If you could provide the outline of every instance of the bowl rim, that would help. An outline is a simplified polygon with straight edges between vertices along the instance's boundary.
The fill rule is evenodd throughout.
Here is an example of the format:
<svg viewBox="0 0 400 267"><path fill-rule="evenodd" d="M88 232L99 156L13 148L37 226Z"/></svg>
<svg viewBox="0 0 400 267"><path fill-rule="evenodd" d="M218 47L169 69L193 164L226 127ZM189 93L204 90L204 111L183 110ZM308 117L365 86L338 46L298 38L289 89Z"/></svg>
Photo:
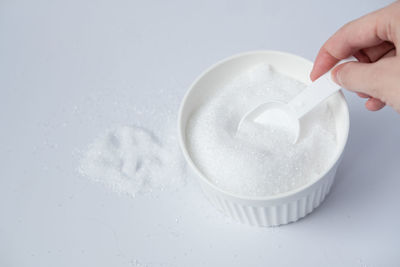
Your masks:
<svg viewBox="0 0 400 267"><path fill-rule="evenodd" d="M258 201L269 201L278 200L296 195L296 194L306 190L322 180L340 160L348 140L350 119L348 104L341 89L334 94L338 94L341 100L344 104L345 112L345 139L342 146L337 148L339 149L329 166L329 167L316 178L303 185L292 190L273 195L261 196L250 196L237 194L224 190L219 187L205 176L193 161L187 148L187 147L183 133L186 132L186 126L183 130L183 110L187 101L190 96L193 89L199 81L209 73L219 66L229 61L242 57L260 54L274 54L288 56L301 60L309 64L313 64L311 61L303 57L286 52L274 50L255 50L253 51L243 52L225 58L216 62L201 73L192 83L182 99L178 115L178 139L180 148L183 153L185 160L200 178L204 182L213 189L230 197L243 200Z"/></svg>

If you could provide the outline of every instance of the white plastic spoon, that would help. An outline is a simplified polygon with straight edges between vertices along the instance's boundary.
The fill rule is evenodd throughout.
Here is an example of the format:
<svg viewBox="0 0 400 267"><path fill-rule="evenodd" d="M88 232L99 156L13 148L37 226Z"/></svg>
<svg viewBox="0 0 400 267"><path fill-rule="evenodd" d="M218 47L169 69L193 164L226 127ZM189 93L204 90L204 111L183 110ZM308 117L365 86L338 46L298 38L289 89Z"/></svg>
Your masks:
<svg viewBox="0 0 400 267"><path fill-rule="evenodd" d="M294 144L298 141L300 134L301 127L300 126L300 119L323 101L341 88L339 85L332 81L331 74L331 70L330 70L312 83L292 100L290 102L286 103L278 101L272 101L261 104L245 114L239 123L238 127L238 131L240 131L241 127L245 121L250 122L254 122L260 124L268 125L270 118L267 114L272 110L277 110L285 113L289 120L294 132ZM352 56L337 63L335 66L352 61L357 61L357 59Z"/></svg>

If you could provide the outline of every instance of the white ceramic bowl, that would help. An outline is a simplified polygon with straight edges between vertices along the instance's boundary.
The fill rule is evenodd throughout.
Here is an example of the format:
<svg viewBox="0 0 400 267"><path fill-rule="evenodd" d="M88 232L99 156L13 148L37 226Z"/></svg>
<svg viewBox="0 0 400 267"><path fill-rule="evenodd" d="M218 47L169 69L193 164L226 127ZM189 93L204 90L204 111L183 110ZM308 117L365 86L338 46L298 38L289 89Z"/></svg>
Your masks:
<svg viewBox="0 0 400 267"><path fill-rule="evenodd" d="M193 161L187 146L186 128L189 120L194 111L204 103L214 90L240 73L255 65L262 63L267 63L273 66L276 71L308 84L310 83L309 74L312 68L312 62L301 57L287 53L275 51L257 51L239 54L218 62L207 70L194 82L185 96L180 108L178 122L179 126L179 140L185 159L198 176L203 191L207 197L219 210L243 223L259 226L273 226L285 224L296 221L308 214L321 204L330 189L348 137L349 123L349 115L347 103L341 91L331 96L327 102L333 112L336 125L338 150L331 165L326 169L320 177L297 189L276 195L263 197L251 197L236 195L219 188L206 177L202 173Z"/></svg>

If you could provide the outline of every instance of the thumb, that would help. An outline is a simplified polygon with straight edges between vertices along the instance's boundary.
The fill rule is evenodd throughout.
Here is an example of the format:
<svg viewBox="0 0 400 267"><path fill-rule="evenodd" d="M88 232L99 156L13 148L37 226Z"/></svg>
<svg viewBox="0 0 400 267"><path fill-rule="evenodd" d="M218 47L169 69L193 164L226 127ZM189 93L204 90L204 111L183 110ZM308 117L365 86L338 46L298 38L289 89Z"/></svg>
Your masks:
<svg viewBox="0 0 400 267"><path fill-rule="evenodd" d="M371 96L375 98L382 99L384 92L391 85L387 84L391 79L386 78L392 71L391 68L394 58L385 58L373 63L350 62L342 64L332 70L332 79L344 88L356 92L360 92Z"/></svg>

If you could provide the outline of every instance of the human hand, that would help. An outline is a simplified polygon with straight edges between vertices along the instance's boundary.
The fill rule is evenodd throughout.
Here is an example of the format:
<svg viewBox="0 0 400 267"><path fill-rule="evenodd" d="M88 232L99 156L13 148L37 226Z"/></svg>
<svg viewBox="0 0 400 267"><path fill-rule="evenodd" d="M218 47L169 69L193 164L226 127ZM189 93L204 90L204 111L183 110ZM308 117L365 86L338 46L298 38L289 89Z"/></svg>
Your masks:
<svg viewBox="0 0 400 267"><path fill-rule="evenodd" d="M332 70L332 76L333 80L344 88L357 93L360 97L368 99L365 105L368 110L374 111L379 110L385 106L385 104L390 106L400 113L400 56L396 54L396 48L400 47L400 2L396 2L386 7L366 15L345 25L336 32L322 47L319 52L315 61L313 69L310 76L313 81L329 70L340 60L353 55L361 62L350 62L340 65Z"/></svg>

